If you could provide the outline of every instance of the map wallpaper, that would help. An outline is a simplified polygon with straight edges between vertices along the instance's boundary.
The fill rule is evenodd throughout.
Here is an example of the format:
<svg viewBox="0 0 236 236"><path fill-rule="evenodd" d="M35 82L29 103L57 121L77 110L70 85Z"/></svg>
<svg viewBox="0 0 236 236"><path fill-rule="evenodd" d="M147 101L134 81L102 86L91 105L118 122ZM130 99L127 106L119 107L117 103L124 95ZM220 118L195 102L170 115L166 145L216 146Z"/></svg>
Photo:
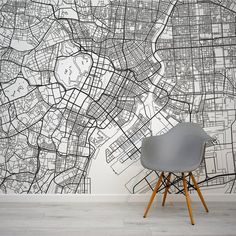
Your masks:
<svg viewBox="0 0 236 236"><path fill-rule="evenodd" d="M56 193L60 194L119 193L146 193L152 189L160 173L144 169L140 163L140 152L141 140L146 136L163 134L180 122L189 121L198 123L212 136L217 140L212 147L207 148L205 158L200 167L194 173L203 191L214 193L235 193L236 157L236 0L230 0L26 0L0 0L0 193L31 194ZM183 187L177 174L173 180L172 192L181 194ZM192 191L192 185L188 182L188 188Z"/></svg>

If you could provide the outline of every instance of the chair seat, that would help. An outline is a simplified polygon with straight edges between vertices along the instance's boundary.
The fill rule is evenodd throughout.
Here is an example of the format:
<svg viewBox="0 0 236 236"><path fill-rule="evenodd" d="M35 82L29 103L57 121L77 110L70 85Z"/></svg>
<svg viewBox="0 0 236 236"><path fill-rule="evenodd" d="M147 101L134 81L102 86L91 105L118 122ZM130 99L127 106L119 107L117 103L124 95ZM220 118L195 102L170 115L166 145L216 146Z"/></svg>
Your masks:
<svg viewBox="0 0 236 236"><path fill-rule="evenodd" d="M156 171L165 172L180 173L184 172L188 172L196 170L198 167L198 165L194 166L193 165L189 166L190 165L183 166L185 165L175 165L172 169L169 164L169 163L164 164L166 165L162 164L148 168L147 169Z"/></svg>

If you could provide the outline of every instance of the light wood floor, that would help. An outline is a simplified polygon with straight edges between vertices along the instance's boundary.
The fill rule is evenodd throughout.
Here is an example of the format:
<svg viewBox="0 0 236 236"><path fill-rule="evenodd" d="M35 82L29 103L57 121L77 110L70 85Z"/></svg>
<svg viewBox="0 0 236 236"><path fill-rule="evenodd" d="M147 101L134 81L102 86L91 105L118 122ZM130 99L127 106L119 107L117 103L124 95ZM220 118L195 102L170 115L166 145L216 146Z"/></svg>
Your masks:
<svg viewBox="0 0 236 236"><path fill-rule="evenodd" d="M99 235L104 236L124 236L128 235L139 236L159 235L163 236L168 235L212 235L217 236L236 235L236 203L231 202L221 203L214 202L208 203L210 212L206 213L200 203L193 202L193 211L196 225L192 226L189 221L188 211L184 202L180 202L172 203L167 200L166 206L164 208L160 206L160 202L154 203L146 220L142 217L145 205L145 203L31 203L0 203L0 235L3 236L15 235L20 236L26 236L30 235L35 236L65 236L91 236L95 236Z"/></svg>

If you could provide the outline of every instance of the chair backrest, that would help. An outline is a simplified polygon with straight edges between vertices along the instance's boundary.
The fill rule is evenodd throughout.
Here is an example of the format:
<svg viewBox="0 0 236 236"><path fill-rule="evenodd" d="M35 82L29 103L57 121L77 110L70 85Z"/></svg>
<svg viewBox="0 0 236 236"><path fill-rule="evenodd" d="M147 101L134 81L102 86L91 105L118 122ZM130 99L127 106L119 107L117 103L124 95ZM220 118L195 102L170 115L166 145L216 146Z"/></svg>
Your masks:
<svg viewBox="0 0 236 236"><path fill-rule="evenodd" d="M204 155L205 143L213 139L204 131L200 125L193 123L189 123L180 123L168 131L166 134L162 135L149 137L144 139L142 143L141 153L142 152L141 158L141 162L144 167L152 169L159 167L175 171L179 171L181 166L187 170L185 171L189 171L197 168L200 164Z"/></svg>
<svg viewBox="0 0 236 236"><path fill-rule="evenodd" d="M175 136L193 135L195 135L200 137L205 141L209 141L214 139L208 135L199 124L188 122L182 122L184 123L179 123L174 127L167 132L166 135Z"/></svg>

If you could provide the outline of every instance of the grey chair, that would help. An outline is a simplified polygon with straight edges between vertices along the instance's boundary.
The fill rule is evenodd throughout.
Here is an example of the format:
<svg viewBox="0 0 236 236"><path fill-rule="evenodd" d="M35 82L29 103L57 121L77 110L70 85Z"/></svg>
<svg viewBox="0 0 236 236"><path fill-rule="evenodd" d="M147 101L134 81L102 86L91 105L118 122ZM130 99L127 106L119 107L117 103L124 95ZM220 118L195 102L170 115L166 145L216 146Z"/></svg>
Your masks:
<svg viewBox="0 0 236 236"><path fill-rule="evenodd" d="M171 173L181 173L183 182L184 191L188 208L191 224L194 225L194 220L192 214L192 210L184 172L187 172L191 178L207 213L208 209L198 185L192 173L192 171L198 168L203 159L205 151L205 148L208 144L213 143L214 139L207 134L198 124L185 122L187 123L180 123L171 129L166 133L162 135L148 137L143 139L141 149L141 164L148 169L161 172L144 214L144 218L146 217L149 210L163 179L165 178L166 184L163 197L162 206L164 206L166 198L171 182ZM168 172L168 176L166 178L164 172Z"/></svg>

